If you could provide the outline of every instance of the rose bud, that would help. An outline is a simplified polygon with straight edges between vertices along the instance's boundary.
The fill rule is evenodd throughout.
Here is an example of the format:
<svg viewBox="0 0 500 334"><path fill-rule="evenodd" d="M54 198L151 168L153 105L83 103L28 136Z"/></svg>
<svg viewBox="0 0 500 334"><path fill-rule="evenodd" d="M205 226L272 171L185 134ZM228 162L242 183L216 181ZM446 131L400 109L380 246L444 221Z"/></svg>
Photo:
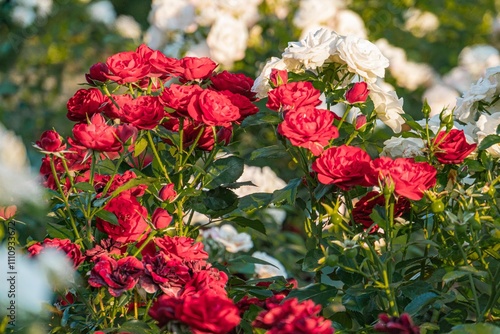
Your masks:
<svg viewBox="0 0 500 334"><path fill-rule="evenodd" d="M99 86L101 82L102 83L106 82L108 79L105 74L109 74L108 66L105 63L99 62L90 67L89 72L90 73L85 74L86 79L89 84L93 86Z"/></svg>
<svg viewBox="0 0 500 334"><path fill-rule="evenodd" d="M361 114L356 117L355 126L356 131L359 131L363 129L367 122L367 120L366 115Z"/></svg>
<svg viewBox="0 0 500 334"><path fill-rule="evenodd" d="M154 212L152 216L152 222L156 229L163 229L169 226L172 221L172 216L166 210L161 208L157 208Z"/></svg>
<svg viewBox="0 0 500 334"><path fill-rule="evenodd" d="M176 191L174 189L175 184L171 183L162 187L162 188L159 192L159 196L163 201L167 201L171 202L177 195Z"/></svg>
<svg viewBox="0 0 500 334"><path fill-rule="evenodd" d="M0 206L0 220L7 220L11 218L16 214L17 210L17 206L15 205L11 205L9 206Z"/></svg>
<svg viewBox="0 0 500 334"><path fill-rule="evenodd" d="M346 92L345 97L348 103L353 104L358 103L362 103L366 101L369 91L367 88L367 86L366 82L357 82Z"/></svg>
<svg viewBox="0 0 500 334"><path fill-rule="evenodd" d="M280 86L287 83L288 81L288 72L285 70L280 70L273 68L271 71L270 77L271 85L274 88Z"/></svg>
<svg viewBox="0 0 500 334"><path fill-rule="evenodd" d="M42 149L43 150L49 152L57 152L62 150L65 149L65 145L62 142L62 137L54 130L48 130L44 132L43 132L41 136L40 140L36 141L36 145Z"/></svg>

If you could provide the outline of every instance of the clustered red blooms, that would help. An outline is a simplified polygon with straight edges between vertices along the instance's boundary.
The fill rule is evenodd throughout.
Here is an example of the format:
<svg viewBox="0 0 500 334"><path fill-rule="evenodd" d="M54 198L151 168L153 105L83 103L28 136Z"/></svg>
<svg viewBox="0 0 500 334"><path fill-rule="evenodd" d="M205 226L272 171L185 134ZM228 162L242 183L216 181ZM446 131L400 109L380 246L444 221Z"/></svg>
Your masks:
<svg viewBox="0 0 500 334"><path fill-rule="evenodd" d="M439 132L433 141L435 151L434 155L439 162L445 164L461 164L465 159L477 146L476 144L468 144L463 130L453 129L448 132L444 131Z"/></svg>
<svg viewBox="0 0 500 334"><path fill-rule="evenodd" d="M31 257L37 256L45 250L48 249L55 249L64 252L71 261L75 269L79 267L81 263L86 259L81 253L80 246L73 243L68 239L61 239L57 238L51 239L46 238L43 243L37 242L29 246L27 250Z"/></svg>
<svg viewBox="0 0 500 334"><path fill-rule="evenodd" d="M404 313L399 317L391 317L386 314L378 314L379 322L374 326L374 330L378 332L397 334L419 334L420 332L419 327L414 325L412 320L409 314Z"/></svg>

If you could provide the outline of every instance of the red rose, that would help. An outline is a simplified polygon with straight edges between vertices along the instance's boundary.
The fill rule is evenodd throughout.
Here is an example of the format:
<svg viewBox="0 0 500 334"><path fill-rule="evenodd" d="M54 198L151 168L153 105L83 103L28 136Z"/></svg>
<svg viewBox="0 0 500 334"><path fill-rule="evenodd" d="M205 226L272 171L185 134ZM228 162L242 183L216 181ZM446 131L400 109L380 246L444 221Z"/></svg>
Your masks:
<svg viewBox="0 0 500 334"><path fill-rule="evenodd" d="M176 236L174 237L165 236L162 238L155 238L154 241L156 245L170 257L176 259L189 261L190 260L204 260L208 259L208 253L204 251L202 242L196 242L192 238Z"/></svg>
<svg viewBox="0 0 500 334"><path fill-rule="evenodd" d="M280 86L272 90L268 94L268 101L266 105L269 109L276 111L285 111L298 108L300 107L311 106L315 107L321 104L320 98L321 92L317 89L313 87L312 83L300 81L301 82L291 82Z"/></svg>
<svg viewBox="0 0 500 334"><path fill-rule="evenodd" d="M353 220L357 223L363 225L366 229L371 227L374 223L370 216L377 205L383 208L385 207L385 200L384 195L376 191L371 191L362 197L355 205L352 211ZM394 215L395 218L402 216L404 213L410 209L410 203L403 197L401 197L395 202ZM370 233L377 231L379 225L374 225L370 231Z"/></svg>
<svg viewBox="0 0 500 334"><path fill-rule="evenodd" d="M188 106L188 113L194 120L210 126L222 126L227 127L231 125L231 122L237 121L241 116L239 108L232 104L230 99L225 95L219 92L210 90L206 90L192 97Z"/></svg>
<svg viewBox="0 0 500 334"><path fill-rule="evenodd" d="M269 310L262 311L257 317L252 324L254 327L267 329L266 334L289 334L300 333L323 334L333 334L334 332L331 321L319 316L321 309L320 305L315 305L313 301L309 300L305 300L299 303L297 298L292 298L286 300L281 304Z"/></svg>
<svg viewBox="0 0 500 334"><path fill-rule="evenodd" d="M288 72L285 70L279 70L275 68L274 67L271 71L270 78L271 86L274 88L288 83Z"/></svg>
<svg viewBox="0 0 500 334"><path fill-rule="evenodd" d="M240 117L236 122L241 122L247 117L251 115L255 114L259 111L258 107L253 104L246 96L240 94L234 93L228 90L224 90L226 91L221 91L221 93L228 97L232 104L239 109Z"/></svg>
<svg viewBox="0 0 500 334"><path fill-rule="evenodd" d="M175 184L174 186L173 182L162 187L159 192L159 196L162 201L166 201L170 202L174 200L177 195L177 194L174 188L175 188Z"/></svg>
<svg viewBox="0 0 500 334"><path fill-rule="evenodd" d="M85 122L87 118L97 113L106 113L111 106L111 102L107 96L103 95L99 89L95 88L88 89L80 89L67 101L67 118L72 121Z"/></svg>
<svg viewBox="0 0 500 334"><path fill-rule="evenodd" d="M394 160L388 157L381 157L371 161L371 167L372 171L366 174L366 180L372 185L393 188L396 195L404 197L411 200L421 200L424 194L424 191L432 187L436 184L436 176L437 172L435 168L426 162L416 162L411 158L398 158Z"/></svg>
<svg viewBox="0 0 500 334"><path fill-rule="evenodd" d="M179 297L185 284L192 279L190 268L184 264L184 262L178 259L172 259L163 252L160 252L153 256L147 255L143 256L144 270L144 275L141 277L140 282L141 287L148 293L154 293L160 289L165 294L172 297Z"/></svg>
<svg viewBox="0 0 500 334"><path fill-rule="evenodd" d="M367 117L365 115L361 114L356 117L355 125L355 129L358 131L360 130L366 125L367 121Z"/></svg>
<svg viewBox="0 0 500 334"><path fill-rule="evenodd" d="M225 70L221 72L212 76L211 79L212 84L211 87L218 91L222 91L226 90L236 94L242 95L252 101L256 100L255 99L256 93L251 90L254 83L253 79L243 74L239 73L231 73Z"/></svg>
<svg viewBox="0 0 500 334"><path fill-rule="evenodd" d="M108 195L127 183L132 180L137 178L137 176L132 170L128 170L121 174L117 174L113 176L112 183L108 191ZM143 184L138 185L130 188L121 192L121 194L127 194L133 197L139 197L144 195L146 188L147 190L147 185Z"/></svg>
<svg viewBox="0 0 500 334"><path fill-rule="evenodd" d="M191 99L195 95L200 94L203 90L200 86L196 85L183 85L171 84L170 86L165 88L159 98L160 103L169 108L173 109L174 111L171 115L178 117L179 116L189 116L188 111L188 105Z"/></svg>
<svg viewBox="0 0 500 334"><path fill-rule="evenodd" d="M463 130L453 129L448 133L444 131L439 132L433 142L435 151L434 155L439 162L445 164L461 164L464 160L477 146L476 144L468 144Z"/></svg>
<svg viewBox="0 0 500 334"><path fill-rule="evenodd" d="M109 57L106 61L110 74L106 74L106 77L111 80L116 82L121 85L139 81L144 78L147 77L150 71L150 65L137 52L129 51L121 52Z"/></svg>
<svg viewBox="0 0 500 334"><path fill-rule="evenodd" d="M119 196L112 199L107 203L104 209L112 213L117 217L118 225L113 224L100 218L96 218L97 225L96 225L99 230L107 234L111 238L119 242L126 243L142 240L146 235L149 228L146 219L148 214L146 208L140 205L136 199L128 194L120 194Z"/></svg>
<svg viewBox="0 0 500 334"><path fill-rule="evenodd" d="M124 117L123 106L130 103L133 103L133 98L132 96L127 94L122 94L124 95L113 95L111 96L113 100L113 101L107 109L103 111L103 114L112 119L120 119Z"/></svg>
<svg viewBox="0 0 500 334"><path fill-rule="evenodd" d="M109 72L108 68L106 64L101 62L98 62L90 67L89 72L90 73L85 74L85 77L88 83L93 86L100 85L108 80L107 76L106 76Z"/></svg>
<svg viewBox="0 0 500 334"><path fill-rule="evenodd" d="M202 290L211 289L216 293L222 295L228 294L225 289L227 284L228 280L227 274L213 267L208 267L194 273L192 279L185 284L183 295L198 293Z"/></svg>
<svg viewBox="0 0 500 334"><path fill-rule="evenodd" d="M343 145L338 147L332 147L323 152L319 158L312 163L312 168L318 175L319 182L326 184L334 184L344 190L348 190L355 186L366 186L370 185L365 179L365 174L370 171L370 164L371 158L365 151L356 147Z"/></svg>
<svg viewBox="0 0 500 334"><path fill-rule="evenodd" d="M62 137L54 130L48 130L44 132L43 132L40 138L40 140L36 141L36 145L42 149L43 150L49 152L57 152L65 149L66 147L62 142Z"/></svg>
<svg viewBox="0 0 500 334"><path fill-rule="evenodd" d="M17 210L17 206L15 205L11 205L9 206L0 206L0 219L7 220L11 218L16 214Z"/></svg>
<svg viewBox="0 0 500 334"><path fill-rule="evenodd" d="M96 151L111 152L116 152L122 150L122 145L118 137L116 129L112 126L107 125L105 119L99 113L92 116L89 124L81 123L74 126L72 131L74 139L74 143L71 139L69 143L82 149L91 149Z"/></svg>
<svg viewBox="0 0 500 334"><path fill-rule="evenodd" d="M339 135L337 128L333 125L335 118L335 114L329 110L321 109L317 109L311 106L307 106L292 110L286 113L283 122L278 125L278 132L291 141L292 145L307 148L316 156L322 153L324 146L328 145L331 140L337 138Z"/></svg>
<svg viewBox="0 0 500 334"><path fill-rule="evenodd" d="M122 296L123 292L134 288L143 272L144 266L137 258L130 256L120 259L117 261L105 255L98 259L91 271L89 280L88 281L91 286L96 287L107 287L110 294L115 297Z"/></svg>
<svg viewBox="0 0 500 334"><path fill-rule="evenodd" d="M85 258L82 254L79 245L73 243L68 239L57 239L59 238L50 239L46 238L42 243L38 242L32 245L27 249L28 253L33 257L38 255L46 249L50 248L62 251L67 254L66 255L72 262L75 269L83 262Z"/></svg>
<svg viewBox="0 0 500 334"><path fill-rule="evenodd" d="M374 326L374 330L377 332L391 333L404 334L419 334L420 332L419 327L414 325L412 320L409 314L404 313L399 317L390 317L386 314L378 314L379 322Z"/></svg>
<svg viewBox="0 0 500 334"><path fill-rule="evenodd" d="M136 51L150 66L150 71L148 75L150 77L157 77L163 79L170 77L179 76L183 71L179 60L178 59L165 56L162 52L150 48L144 44L141 44Z"/></svg>
<svg viewBox="0 0 500 334"><path fill-rule="evenodd" d="M140 96L135 99L128 100L121 107L120 114L121 112L120 118L123 122L131 124L140 129L152 129L156 127L165 115L163 107L159 102L158 98L154 96Z"/></svg>
<svg viewBox="0 0 500 334"><path fill-rule="evenodd" d="M151 218L152 222L156 229L163 229L169 226L173 219L171 215L164 209L160 208L156 208Z"/></svg>
<svg viewBox="0 0 500 334"><path fill-rule="evenodd" d="M218 65L208 57L200 57L202 58L194 57L185 57L180 60L183 72L180 78L181 82L185 82L195 80L202 80L210 78L213 74L213 72Z"/></svg>
<svg viewBox="0 0 500 334"><path fill-rule="evenodd" d="M352 87L346 92L345 97L348 103L352 104L365 102L368 96L369 92L368 87L366 82L356 82L358 83L354 83Z"/></svg>

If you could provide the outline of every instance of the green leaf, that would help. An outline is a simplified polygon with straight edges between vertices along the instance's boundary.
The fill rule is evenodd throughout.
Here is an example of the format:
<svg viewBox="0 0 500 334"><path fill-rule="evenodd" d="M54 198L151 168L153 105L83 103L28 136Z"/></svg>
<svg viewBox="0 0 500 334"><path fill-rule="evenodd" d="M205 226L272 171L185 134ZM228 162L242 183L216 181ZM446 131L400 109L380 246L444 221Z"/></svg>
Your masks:
<svg viewBox="0 0 500 334"><path fill-rule="evenodd" d="M432 292L427 292L423 294L416 297L405 307L404 311L408 313L413 316L415 315L423 308L436 300L438 296L436 293Z"/></svg>
<svg viewBox="0 0 500 334"><path fill-rule="evenodd" d="M494 325L483 323L478 323L476 324L464 324L456 326L453 327L453 330L448 334L500 334L500 327L498 327Z"/></svg>
<svg viewBox="0 0 500 334"><path fill-rule="evenodd" d="M250 160L261 159L278 159L283 158L288 156L288 154L283 146L279 145L275 145L271 146L262 148L259 148L255 150L251 153Z"/></svg>
<svg viewBox="0 0 500 334"><path fill-rule="evenodd" d="M498 135L489 135L485 137L478 146L479 151L480 150L484 150L498 143L500 143L500 136Z"/></svg>
<svg viewBox="0 0 500 334"><path fill-rule="evenodd" d="M238 208L243 211L250 212L260 208L267 207L270 203L272 198L272 194L266 193L253 193L240 198Z"/></svg>
<svg viewBox="0 0 500 334"><path fill-rule="evenodd" d="M290 205L295 205L295 202L297 194L297 189L302 183L302 179L300 178L295 178L297 179L292 179L283 189L277 190L273 192L272 203L276 203L280 202L284 200Z"/></svg>
<svg viewBox="0 0 500 334"><path fill-rule="evenodd" d="M242 254L244 255L240 255L228 261L230 263L248 263L257 264L270 265L274 267L276 267L276 266L264 260L250 256L251 255L246 255Z"/></svg>
<svg viewBox="0 0 500 334"><path fill-rule="evenodd" d="M232 221L239 225L239 226L251 228L255 230L264 234L265 235L266 234L266 230L264 225L261 221L249 219L249 218L238 216L233 216L228 218L228 220Z"/></svg>
<svg viewBox="0 0 500 334"><path fill-rule="evenodd" d="M235 156L230 156L230 157L219 159L214 161L208 169L204 179L205 181L205 188L212 189L218 186L235 182L243 173L244 164L243 159Z"/></svg>
<svg viewBox="0 0 500 334"><path fill-rule="evenodd" d="M217 218L234 210L238 207L238 197L234 192L228 189L220 187L206 191L202 191L200 195L196 197L192 197L189 199L188 204L192 209L203 214L205 214L213 218Z"/></svg>
<svg viewBox="0 0 500 334"><path fill-rule="evenodd" d="M113 225L119 225L119 223L118 219L115 214L109 211L102 209L95 213L95 215L103 220L108 222Z"/></svg>
<svg viewBox="0 0 500 334"><path fill-rule="evenodd" d="M337 289L329 285L324 284L320 283L316 283L305 287L293 290L289 293L286 299L292 298L296 298L300 301L306 300L311 300L315 303L326 307L330 302L337 294Z"/></svg>
<svg viewBox="0 0 500 334"><path fill-rule="evenodd" d="M148 145L148 140L147 142L146 138L143 137L136 141L136 142L134 146L134 157L136 157L140 155L147 147Z"/></svg>
<svg viewBox="0 0 500 334"><path fill-rule="evenodd" d="M95 192L95 188L89 183L85 182L80 182L75 184L75 188L84 191L91 192Z"/></svg>
<svg viewBox="0 0 500 334"><path fill-rule="evenodd" d="M74 237L74 233L68 229L64 226L57 224L48 222L46 226L47 232L49 236L53 238L66 239L71 239Z"/></svg>
<svg viewBox="0 0 500 334"><path fill-rule="evenodd" d="M454 281L466 275L468 275L468 272L462 271L456 270L458 271L454 271L448 272L443 276L443 283L447 284L448 283L452 281Z"/></svg>
<svg viewBox="0 0 500 334"><path fill-rule="evenodd" d="M138 334L147 334L151 333L151 329L152 329L149 325L142 321L136 320L131 320L124 323L120 326L120 332L128 332Z"/></svg>
<svg viewBox="0 0 500 334"><path fill-rule="evenodd" d="M242 129L243 128L251 126L260 125L274 125L278 124L282 121L280 117L280 114L274 111L266 110L261 110L256 114L246 117L241 124Z"/></svg>
<svg viewBox="0 0 500 334"><path fill-rule="evenodd" d="M139 177L130 180L121 186L116 189L111 195L113 198L117 196L122 192L130 189L139 185L149 185L155 182L157 180L154 178L139 178Z"/></svg>
<svg viewBox="0 0 500 334"><path fill-rule="evenodd" d="M322 266L319 264L319 260L324 257L324 254L318 249L312 249L307 252L307 253L302 263L302 270L308 272L315 272L319 270Z"/></svg>

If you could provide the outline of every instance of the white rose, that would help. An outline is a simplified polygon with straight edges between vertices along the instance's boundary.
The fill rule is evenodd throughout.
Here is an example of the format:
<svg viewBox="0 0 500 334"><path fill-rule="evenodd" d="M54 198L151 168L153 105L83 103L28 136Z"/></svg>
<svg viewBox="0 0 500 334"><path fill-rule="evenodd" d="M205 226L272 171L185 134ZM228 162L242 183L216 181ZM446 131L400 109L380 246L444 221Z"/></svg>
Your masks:
<svg viewBox="0 0 500 334"><path fill-rule="evenodd" d="M215 22L211 28L206 41L210 51L213 60L229 68L233 65L234 61L240 60L244 58L248 39L248 30L243 22L228 15L221 15Z"/></svg>
<svg viewBox="0 0 500 334"><path fill-rule="evenodd" d="M243 186L236 189L233 191L240 197L241 197L258 192L272 193L276 190L284 188L287 184L285 181L278 177L276 173L268 166L262 167L251 166L245 165L243 173L237 181L238 182L251 182L256 186Z"/></svg>
<svg viewBox="0 0 500 334"><path fill-rule="evenodd" d="M244 232L240 233L231 225L226 224L219 227L213 227L207 230L202 232L205 238L211 238L224 246L227 252L236 253L241 251L245 252L250 250L254 246L250 235Z"/></svg>
<svg viewBox="0 0 500 334"><path fill-rule="evenodd" d="M353 11L349 10L339 10L332 21L331 28L335 31L340 35L351 35L356 36L360 38L367 38L366 28L363 20L360 15Z"/></svg>
<svg viewBox="0 0 500 334"><path fill-rule="evenodd" d="M442 79L445 84L449 86L454 88L461 93L466 92L475 81L465 67L455 67L444 75Z"/></svg>
<svg viewBox="0 0 500 334"><path fill-rule="evenodd" d="M409 8L406 12L404 16L406 20L405 25L405 30L409 31L415 36L420 38L438 29L439 25L440 25L438 17L434 14L430 12L426 11L422 11L418 9L414 8Z"/></svg>
<svg viewBox="0 0 500 334"><path fill-rule="evenodd" d="M390 157L394 159L400 157L406 158L410 158L424 155L423 151L425 148L425 143L422 139L409 137L408 138L398 137L392 137L384 142L384 147L380 155Z"/></svg>
<svg viewBox="0 0 500 334"><path fill-rule="evenodd" d="M459 55L459 65L465 68L472 76L475 81L480 77L484 75L487 68L496 66L500 66L500 54L498 50L494 47L490 45L483 45L479 45L469 46L464 48Z"/></svg>
<svg viewBox="0 0 500 334"><path fill-rule="evenodd" d="M332 1L316 0L301 0L300 3L299 8L295 14L293 22L296 27L304 29L304 28L317 25L320 25L329 21L333 19L338 9L339 8L343 7L343 1L336 0Z"/></svg>
<svg viewBox="0 0 500 334"><path fill-rule="evenodd" d="M397 82L398 86L405 88L411 91L415 90L421 86L428 86L432 84L437 76L432 67L426 64L422 63L417 63L408 61L399 71L391 71Z"/></svg>
<svg viewBox="0 0 500 334"><path fill-rule="evenodd" d="M465 123L472 122L476 115L478 110L477 106L477 102L482 101L480 100L490 101L496 93L497 89L497 84L493 83L488 80L484 78L480 78L477 82L470 87L469 91L465 92L462 97L457 99L457 106L455 110L455 117L459 120Z"/></svg>
<svg viewBox="0 0 500 334"><path fill-rule="evenodd" d="M336 55L348 66L348 70L359 75L367 81L372 83L376 81L378 77L383 78L385 74L385 70L389 65L389 61L380 51L375 44L372 43L367 40L352 36L346 36L343 38L338 38L336 45Z"/></svg>
<svg viewBox="0 0 500 334"><path fill-rule="evenodd" d="M124 15L120 15L115 22L115 27L118 33L125 38L136 39L136 40L140 38L142 33L142 30L139 24L132 16Z"/></svg>
<svg viewBox="0 0 500 334"><path fill-rule="evenodd" d="M36 14L33 8L31 7L19 6L15 6L17 7L14 7L11 14L12 16L12 20L17 24L24 28L29 26L34 22L36 18Z"/></svg>
<svg viewBox="0 0 500 334"><path fill-rule="evenodd" d="M405 113L402 108L403 104L403 98L398 98L398 97L395 91L384 91L378 84L369 83L368 85L370 98L373 102L375 111L379 119L396 133L401 132L402 126L405 122L401 115Z"/></svg>
<svg viewBox="0 0 500 334"><path fill-rule="evenodd" d="M109 26L113 25L116 19L116 13L114 7L110 1L105 0L103 1L99 1L91 4L87 7L87 11L92 20L98 22L103 23Z"/></svg>
<svg viewBox="0 0 500 334"><path fill-rule="evenodd" d="M318 67L321 67L324 63L331 55L339 36L338 34L331 30L326 28L321 28L313 32L310 32L305 38L298 42L289 42L287 47L282 54L283 59L286 63L288 59L291 59L297 61L307 70L314 70Z"/></svg>
<svg viewBox="0 0 500 334"><path fill-rule="evenodd" d="M148 19L151 24L161 30L166 31L177 30L186 31L192 31L195 26L195 7L187 0L154 0L152 4Z"/></svg>
<svg viewBox="0 0 500 334"><path fill-rule="evenodd" d="M379 48L382 53L389 61L389 69L393 75L399 70L404 67L407 62L407 58L405 50L401 48L392 45L385 39L380 39L375 42L375 45Z"/></svg>
<svg viewBox="0 0 500 334"><path fill-rule="evenodd" d="M500 123L500 111L491 115L486 114L482 114L476 122L476 126L478 127L477 136L478 144L480 144L485 137L492 134L496 134L496 130ZM500 157L500 144L495 144L486 149L494 158Z"/></svg>
<svg viewBox="0 0 500 334"><path fill-rule="evenodd" d="M286 63L281 58L273 57L267 61L257 78L255 79L252 87L252 91L256 93L257 98L261 99L267 97L268 92L272 89L269 83L269 80L272 69L285 70L289 70Z"/></svg>
<svg viewBox="0 0 500 334"><path fill-rule="evenodd" d="M276 259L268 255L267 253L258 251L253 253L252 257L271 263L269 265L265 264L255 264L255 273L258 278L267 278L277 276L282 276L287 279L287 274L285 269L283 265Z"/></svg>

